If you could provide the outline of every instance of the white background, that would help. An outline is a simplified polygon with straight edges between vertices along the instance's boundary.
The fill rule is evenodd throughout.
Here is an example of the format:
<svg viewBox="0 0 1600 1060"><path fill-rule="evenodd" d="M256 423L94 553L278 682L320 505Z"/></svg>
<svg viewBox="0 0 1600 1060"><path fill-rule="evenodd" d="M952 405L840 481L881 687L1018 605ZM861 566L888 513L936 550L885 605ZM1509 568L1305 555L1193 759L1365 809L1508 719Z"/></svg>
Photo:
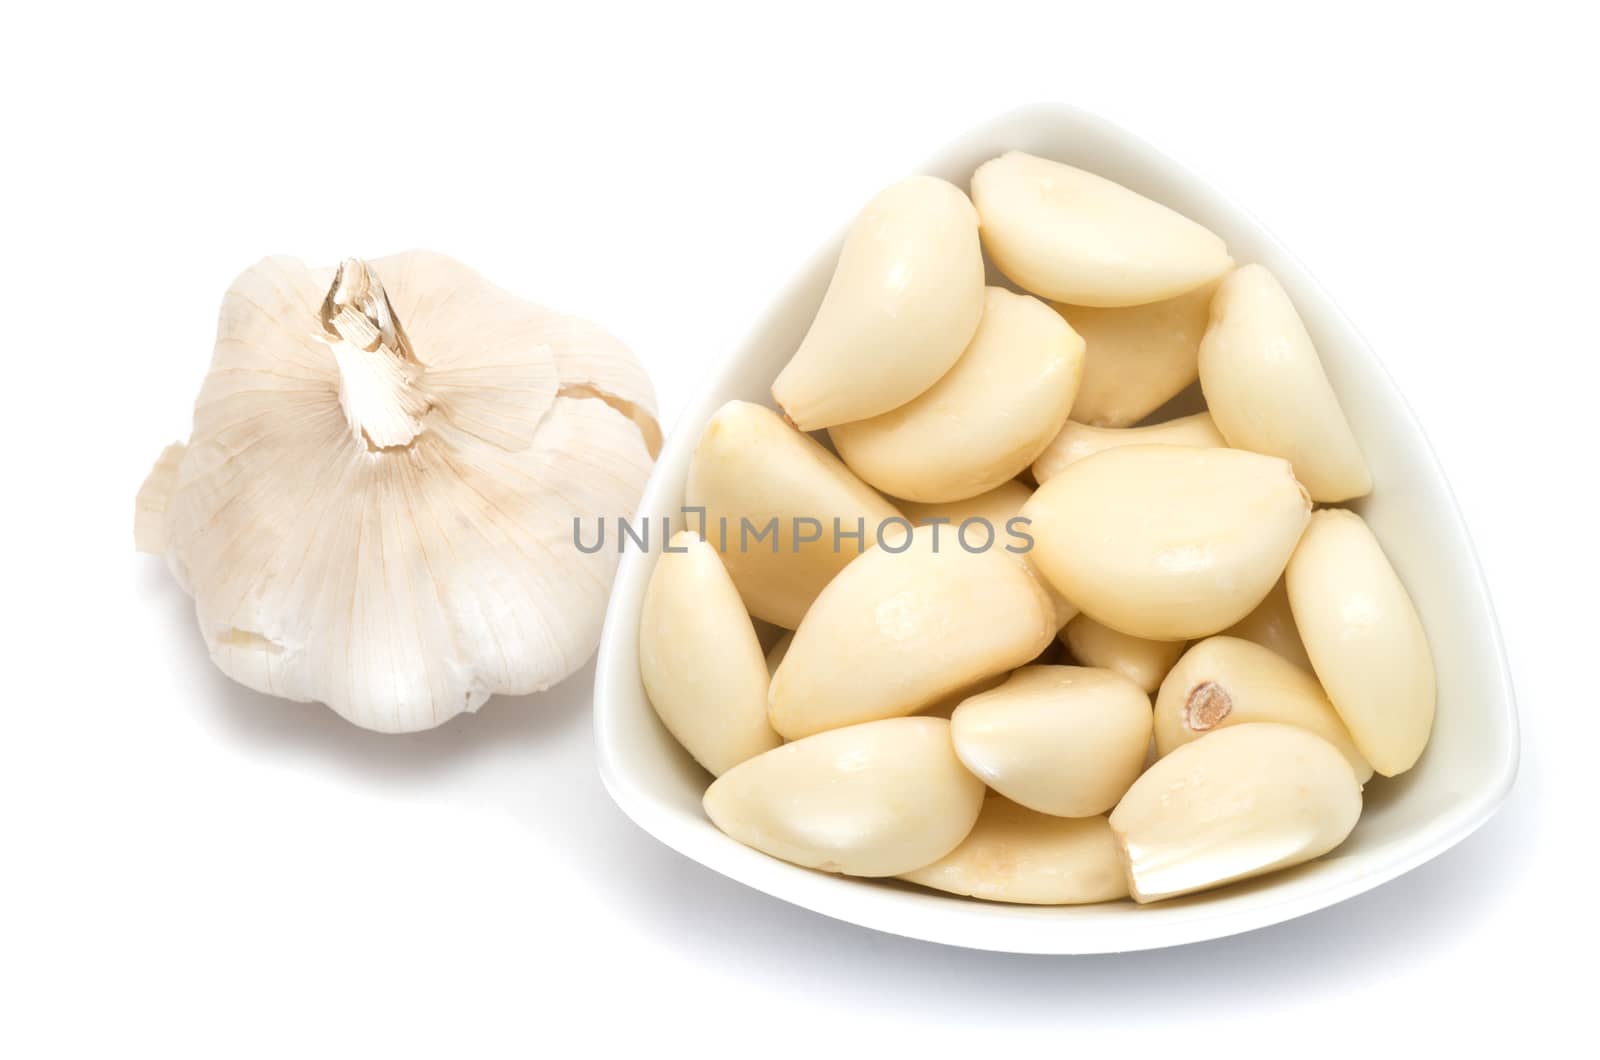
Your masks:
<svg viewBox="0 0 1600 1060"><path fill-rule="evenodd" d="M1595 406L1600 229L1595 28L1580 13L1518 2L1488 16L1450 7L1260 5L743 5L712 13L674 2L631 12L577 4L486 15L467 5L261 3L249 6L28 5L0 29L5 541L5 716L0 748L0 1053L7 1055L477 1056L633 1046L755 1056L815 1048L829 1055L920 1047L995 1054L1018 1045L1081 1056L1376 1052L1425 1041L1488 1047L1591 1026L1597 837ZM786 276L874 190L978 118L1042 98L1074 102L1125 124L1243 201L1306 262L1386 359L1450 472L1496 597L1520 696L1526 750L1515 794L1489 826L1434 863L1345 905L1244 937L1172 951L1089 959L1019 958L941 948L849 928L745 890L661 848L611 806L592 767L588 670L536 700L500 700L432 735L391 739L355 731L321 707L273 701L233 686L209 666L185 601L156 560L131 552L132 495L162 444L185 435L222 291L238 271L267 252L325 262L424 245L458 256L507 288L606 323L647 360L669 422Z"/></svg>

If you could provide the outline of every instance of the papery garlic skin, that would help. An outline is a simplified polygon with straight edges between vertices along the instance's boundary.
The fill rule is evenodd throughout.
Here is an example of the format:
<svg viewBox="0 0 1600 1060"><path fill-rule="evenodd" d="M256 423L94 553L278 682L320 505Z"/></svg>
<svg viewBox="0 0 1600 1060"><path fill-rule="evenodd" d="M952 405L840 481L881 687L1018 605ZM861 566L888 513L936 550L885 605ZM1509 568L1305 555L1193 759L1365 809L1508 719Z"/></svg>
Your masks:
<svg viewBox="0 0 1600 1060"><path fill-rule="evenodd" d="M649 378L625 347L599 329L511 296L447 256L413 251L336 270L311 268L288 258L268 258L242 274L224 298L211 368L195 406L193 432L164 497L141 496L140 508L161 508L159 535L144 521L140 544L162 550L177 579L195 598L197 618L212 658L229 677L283 699L322 701L361 727L388 732L424 730L479 706L493 693L526 694L550 687L581 666L594 651L617 558L615 548L585 554L574 545L574 526L632 514L660 442Z"/></svg>
<svg viewBox="0 0 1600 1060"><path fill-rule="evenodd" d="M768 716L774 729L789 740L856 723L912 713L965 686L1026 663L1051 643L1055 630L1050 600L1025 568L1001 549L967 553L945 531L936 543L933 527L918 527L907 542L872 549L852 562L822 591L797 628L791 646L771 681Z"/></svg>
<svg viewBox="0 0 1600 1060"><path fill-rule="evenodd" d="M183 443L173 443L164 449L137 494L135 505L135 547L140 551L157 554L165 552L167 542L166 511L170 498L176 487L178 472L187 448Z"/></svg>
<svg viewBox="0 0 1600 1060"><path fill-rule="evenodd" d="M782 739L768 726L766 708L769 674L756 632L740 598L716 551L690 530L675 534L658 560L642 601L639 635L640 674L650 702L669 731L707 771L717 776L743 761L779 745Z"/></svg>
<svg viewBox="0 0 1600 1060"><path fill-rule="evenodd" d="M1068 649L1074 661L1083 666L1109 670L1126 678L1147 694L1155 692L1172 667L1184 652L1186 642L1153 640L1129 636L1095 621L1087 615L1078 615L1061 630L1059 638Z"/></svg>
<svg viewBox="0 0 1600 1060"><path fill-rule="evenodd" d="M1211 282L1171 299L1137 306L1106 308L1060 304L1054 306L1086 343L1085 368L1070 420L1092 426L1115 428L1132 427L1198 380L1199 345L1210 320L1210 304L1217 283Z"/></svg>
<svg viewBox="0 0 1600 1060"><path fill-rule="evenodd" d="M821 733L790 743L744 762L718 778L703 795L704 810L718 828L741 843L794 864L855 876L884 877L910 872L944 857L970 833L984 801L984 786L961 766L951 747L947 720L918 717L881 720Z"/></svg>
<svg viewBox="0 0 1600 1060"><path fill-rule="evenodd" d="M1226 636L1241 638L1265 647L1309 673L1313 671L1310 660L1295 624L1288 597L1285 579L1281 578L1268 595L1249 615L1222 632Z"/></svg>
<svg viewBox="0 0 1600 1060"><path fill-rule="evenodd" d="M1209 411L1231 446L1288 459L1314 501L1327 504L1366 495L1372 488L1370 471L1304 325L1280 283L1261 265L1246 265L1225 278L1211 301L1211 319L1199 352L1200 379Z"/></svg>
<svg viewBox="0 0 1600 1060"><path fill-rule="evenodd" d="M732 400L717 410L706 426L692 456L685 486L685 505L706 510L706 540L718 549L752 616L794 630L818 594L838 572L875 542L880 526L900 516L894 506L861 481L832 453L763 406ZM775 519L777 535L758 542L753 537ZM834 537L834 520L845 534L863 533L860 540ZM817 530L815 540L800 541L801 531ZM750 522L750 535L744 535L742 520ZM800 527L798 519L817 520ZM903 522L887 527L903 531Z"/></svg>
<svg viewBox="0 0 1600 1060"><path fill-rule="evenodd" d="M1344 756L1324 739L1304 729L1281 724L1253 723L1222 729L1181 747L1152 765L1134 784L1108 818L1122 850L1132 896L1142 903L1179 896L1296 865L1323 855L1345 841L1362 809L1361 787Z"/></svg>
<svg viewBox="0 0 1600 1060"><path fill-rule="evenodd" d="M939 861L899 877L929 888L988 901L1041 905L1087 904L1125 898L1128 893L1118 848L1105 817L1064 818L1038 813L994 794L986 798L976 824L963 842Z"/></svg>
<svg viewBox="0 0 1600 1060"><path fill-rule="evenodd" d="M1144 427L1114 428L1096 427L1070 420L1032 464L1032 471L1036 482L1043 484L1072 464L1104 450L1131 445L1173 445L1200 448L1219 448L1227 445L1208 413L1203 412Z"/></svg>
<svg viewBox="0 0 1600 1060"><path fill-rule="evenodd" d="M1286 461L1239 450L1162 446L1129 446L1104 451L1073 464L1041 486L1023 508L1036 543L1029 556L1057 590L1101 624L1149 640L1188 640L1213 634L1246 616L1272 589L1310 516L1310 503Z"/></svg>
<svg viewBox="0 0 1600 1060"><path fill-rule="evenodd" d="M1000 687L965 700L952 715L952 740L963 764L995 791L1030 809L1062 817L1083 817L1106 813L1113 807L1143 770L1152 731L1150 698L1129 680L1109 671L1084 667L1043 665L1020 668Z"/></svg>
<svg viewBox="0 0 1600 1060"><path fill-rule="evenodd" d="M773 383L772 396L792 422L804 432L879 415L911 400L938 380L956 361L978 327L984 304L984 271L975 210L963 191L937 177L915 176L888 187L868 203L851 228L817 315L795 354Z"/></svg>
<svg viewBox="0 0 1600 1060"><path fill-rule="evenodd" d="M1217 279L1233 265L1223 241L1196 222L1123 186L1087 171L1013 150L980 166L971 180L972 199L980 217L983 246L1002 273L1025 290L1050 300L1083 306L1112 307L1140 305L1172 298Z"/></svg>
<svg viewBox="0 0 1600 1060"><path fill-rule="evenodd" d="M829 433L843 461L863 480L892 496L925 503L948 502L976 496L1007 482L1025 470L1059 432L1072 405L1082 372L1084 343L1060 317L1037 299L992 286L986 290L983 316L974 336L952 368L917 397L885 414L832 427Z"/></svg>
<svg viewBox="0 0 1600 1060"><path fill-rule="evenodd" d="M1359 783L1365 784L1374 771L1357 748L1342 720L1315 677L1263 646L1230 636L1213 636L1191 647L1167 674L1155 702L1155 737L1157 754L1163 756L1185 744L1225 727L1255 722L1275 722L1304 728L1327 740L1346 757Z"/></svg>
<svg viewBox="0 0 1600 1060"><path fill-rule="evenodd" d="M1339 509L1318 510L1288 565L1286 584L1291 607L1315 673L1364 757L1383 776L1396 776L1415 765L1429 739L1435 713L1436 677L1427 636L1410 596L1366 523L1355 513Z"/></svg>

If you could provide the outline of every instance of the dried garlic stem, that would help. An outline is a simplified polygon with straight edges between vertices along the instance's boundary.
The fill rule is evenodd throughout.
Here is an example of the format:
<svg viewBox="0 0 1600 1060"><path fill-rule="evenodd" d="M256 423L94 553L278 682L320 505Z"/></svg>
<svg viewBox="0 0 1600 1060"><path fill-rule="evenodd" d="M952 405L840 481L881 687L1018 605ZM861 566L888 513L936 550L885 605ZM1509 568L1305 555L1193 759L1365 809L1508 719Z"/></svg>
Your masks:
<svg viewBox="0 0 1600 1060"><path fill-rule="evenodd" d="M341 375L340 402L353 432L373 450L401 448L410 444L423 430L423 418L433 405L419 383L422 367L415 357L377 276L360 259L350 258L340 265L321 308L321 319Z"/></svg>

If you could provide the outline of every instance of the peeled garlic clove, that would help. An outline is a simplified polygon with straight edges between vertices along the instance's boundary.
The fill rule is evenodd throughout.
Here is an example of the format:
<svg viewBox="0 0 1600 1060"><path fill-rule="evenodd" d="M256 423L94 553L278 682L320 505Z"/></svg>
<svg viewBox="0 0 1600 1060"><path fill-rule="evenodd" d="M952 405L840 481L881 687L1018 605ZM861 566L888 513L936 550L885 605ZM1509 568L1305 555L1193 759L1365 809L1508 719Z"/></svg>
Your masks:
<svg viewBox="0 0 1600 1060"><path fill-rule="evenodd" d="M904 880L945 892L991 901L1043 905L1087 904L1127 897L1127 886L1117 846L1104 816L1070 819L1037 813L997 795L986 798L974 829L960 845L935 863L901 876Z"/></svg>
<svg viewBox="0 0 1600 1060"><path fill-rule="evenodd" d="M1373 772L1315 677L1259 644L1228 636L1213 636L1190 648L1162 682L1155 704L1155 736L1157 753L1163 756L1209 732L1229 726L1257 722L1273 722L1292 725L1311 731L1335 746L1348 761L1359 783L1365 784Z"/></svg>
<svg viewBox="0 0 1600 1060"><path fill-rule="evenodd" d="M689 530L676 534L658 559L643 600L639 631L640 672L649 700L669 731L701 765L714 775L782 743L766 722L768 671L754 627L716 551Z"/></svg>
<svg viewBox="0 0 1600 1060"><path fill-rule="evenodd" d="M1109 671L1073 666L1032 666L1019 670L1000 688L968 699L957 708L950 724L957 755L969 770L1002 795L1039 812L1066 817L1085 817L1109 811L1139 775L1145 762L1152 729L1150 699L1129 680Z"/></svg>
<svg viewBox="0 0 1600 1060"><path fill-rule="evenodd" d="M1287 567L1287 591L1293 614L1316 674L1363 756L1384 776L1396 776L1414 766L1429 739L1435 711L1436 679L1428 640L1412 600L1366 523L1355 513L1337 509L1317 511Z"/></svg>
<svg viewBox="0 0 1600 1060"><path fill-rule="evenodd" d="M1249 264L1225 278L1211 302L1211 321L1200 347L1199 372L1207 405L1219 429L1232 446L1288 459L1315 502L1335 502L1365 495L1372 489L1370 472L1310 338L1286 291L1263 266Z"/></svg>
<svg viewBox="0 0 1600 1060"><path fill-rule="evenodd" d="M1069 420L1057 436L1033 463L1032 470L1036 481L1041 484L1054 477L1068 466L1096 453L1123 446L1160 444L1200 448L1226 447L1226 443L1207 412L1201 412L1165 422L1142 427L1122 428L1095 427Z"/></svg>
<svg viewBox="0 0 1600 1060"><path fill-rule="evenodd" d="M336 269L312 269L291 258L268 258L242 273L224 297L211 367L195 406L192 435L163 491L156 483L142 501L141 544L162 548L170 568L190 593L211 658L231 678L270 696L323 702L357 725L386 733L427 729L480 706L492 693L527 694L549 687L578 669L593 654L618 557L617 548L583 549L596 524L632 513L660 442L649 379L627 348L598 328L509 295L453 259L417 250L365 263L352 259ZM165 494L157 527L153 501Z"/></svg>
<svg viewBox="0 0 1600 1060"><path fill-rule="evenodd" d="M834 455L763 407L735 400L722 406L707 425L692 456L685 488L685 506L705 509L705 539L717 548L751 615L787 629L794 629L819 592L845 565L874 543L880 523L899 517L894 507L854 476ZM861 531L861 537L835 536L835 520L845 536Z"/></svg>
<svg viewBox="0 0 1600 1060"><path fill-rule="evenodd" d="M1248 615L1224 631L1224 635L1248 640L1267 648L1308 672L1312 671L1311 663L1295 624L1289 604L1285 580L1281 577L1268 596Z"/></svg>
<svg viewBox="0 0 1600 1060"><path fill-rule="evenodd" d="M1074 422L1103 427L1131 427L1178 395L1198 378L1199 345L1210 319L1210 303L1217 283L1211 282L1171 299L1137 306L1104 308L1058 304L1054 307L1086 342L1085 369L1070 417Z"/></svg>
<svg viewBox="0 0 1600 1060"><path fill-rule="evenodd" d="M1129 636L1101 624L1086 615L1080 615L1067 624L1059 636L1075 661L1084 666L1110 670L1126 678L1146 693L1154 693L1184 651L1185 641L1156 641Z"/></svg>
<svg viewBox="0 0 1600 1060"><path fill-rule="evenodd" d="M1036 543L1029 556L1055 588L1097 621L1126 634L1153 640L1188 640L1210 635L1246 616L1266 595L1281 573L1310 515L1310 503L1286 461L1238 450L1159 446L1131 446L1107 450L1071 465L1036 491L1023 510Z"/></svg>
<svg viewBox="0 0 1600 1060"><path fill-rule="evenodd" d="M817 734L764 753L729 770L711 785L703 797L704 810L719 829L738 841L770 855L803 866L856 876L881 877L911 872L948 854L971 832L984 800L984 786L964 769L952 751L947 720L919 717L882 720Z"/></svg>
<svg viewBox="0 0 1600 1060"><path fill-rule="evenodd" d="M973 202L980 216L983 245L1000 271L1027 291L1055 301L1084 306L1118 307L1143 304L1173 298L1219 277L1233 264L1221 239L1193 221L1102 176L1014 150L979 167L971 181Z"/></svg>
<svg viewBox="0 0 1600 1060"><path fill-rule="evenodd" d="M957 543L968 538L961 536L970 531L970 543L975 546L987 539L985 527L992 527L996 548L1016 551L1012 553L1034 576L1051 601L1056 628L1060 629L1078 614L1078 609L1057 592L1033 567L1027 555L1033 544L1028 522L1019 518L1021 510L1034 490L1018 480L1011 480L977 496L957 501L933 503L898 501L900 510L915 526L940 525L943 529L941 535L957 534Z"/></svg>
<svg viewBox="0 0 1600 1060"><path fill-rule="evenodd" d="M794 356L772 385L773 397L791 420L804 432L879 415L911 400L938 380L954 364L976 330L983 311L984 270L977 230L977 215L967 197L950 182L919 175L890 186L872 200L854 222L815 320Z"/></svg>
<svg viewBox="0 0 1600 1060"><path fill-rule="evenodd" d="M1361 787L1344 756L1330 743L1309 731L1289 725L1254 723L1222 729L1177 749L1151 766L1133 785L1110 816L1110 827L1121 848L1133 898L1142 903L1179 896L1285 868L1319 857L1340 844L1352 830L1362 809Z"/></svg>
<svg viewBox="0 0 1600 1060"><path fill-rule="evenodd" d="M873 548L850 564L823 590L801 622L785 658L772 678L768 712L772 727L789 740L864 721L912 713L963 687L1026 663L1050 643L1055 631L1050 601L1025 568L1001 549L967 553L945 535L935 547L932 527L918 527L902 545Z"/></svg>
<svg viewBox="0 0 1600 1060"><path fill-rule="evenodd" d="M894 496L922 502L946 502L976 496L998 486L1025 470L1061 429L1074 398L1082 370L1084 344L1060 316L1039 300L998 288L988 288L978 330L954 366L927 390L890 412L830 428L830 435L843 461L866 482Z"/></svg>
<svg viewBox="0 0 1600 1060"><path fill-rule="evenodd" d="M1003 539L1007 532L1009 521L1017 516L1033 490L1023 482L1012 479L978 495L952 501L925 503L897 498L897 506L903 515L916 526L927 525L937 522L954 530L968 519L983 520L995 528L997 536Z"/></svg>

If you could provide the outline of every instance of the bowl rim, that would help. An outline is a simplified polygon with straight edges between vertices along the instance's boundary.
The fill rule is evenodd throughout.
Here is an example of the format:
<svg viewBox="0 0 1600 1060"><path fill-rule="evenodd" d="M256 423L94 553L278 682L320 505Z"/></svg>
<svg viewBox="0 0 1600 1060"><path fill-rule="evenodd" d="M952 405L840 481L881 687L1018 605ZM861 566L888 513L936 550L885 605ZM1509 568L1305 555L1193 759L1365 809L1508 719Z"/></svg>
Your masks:
<svg viewBox="0 0 1600 1060"><path fill-rule="evenodd" d="M621 556L602 629L594 683L595 760L606 791L628 818L659 842L711 870L786 902L856 925L916 939L981 950L1042 954L1088 954L1152 949L1219 938L1290 920L1368 891L1435 858L1480 828L1506 800L1516 779L1520 757L1520 730L1509 664L1485 575L1453 490L1406 397L1374 350L1305 266L1249 211L1189 168L1108 119L1068 104L1043 102L1012 108L970 126L944 143L911 172L927 171L968 143L1004 128L1045 124L1086 128L1138 155L1244 220L1264 244L1296 270L1299 285L1313 288L1325 306L1353 336L1365 369L1377 371L1402 411L1394 425L1405 429L1449 501L1443 520L1458 533L1473 576L1468 588L1494 646L1495 700L1502 705L1506 734L1486 782L1427 824L1426 837L1362 871L1309 888L1263 887L1240 894L1237 887L1210 892L1179 915L1143 923L1136 917L1080 917L1050 925L1023 911L1051 908L990 903L822 873L778 861L712 830L689 830L621 768L607 726L630 667L636 682L637 661L618 654L619 630L638 621L638 605L655 556L632 550ZM678 418L647 483L638 510L658 511L666 491L681 488L665 471L685 448L692 448L713 412L724 403L723 391L748 354L742 342L724 354ZM838 239L830 239L800 265L746 330L746 336L760 335L785 308L803 278L837 254ZM1297 870L1262 878L1279 881Z"/></svg>

